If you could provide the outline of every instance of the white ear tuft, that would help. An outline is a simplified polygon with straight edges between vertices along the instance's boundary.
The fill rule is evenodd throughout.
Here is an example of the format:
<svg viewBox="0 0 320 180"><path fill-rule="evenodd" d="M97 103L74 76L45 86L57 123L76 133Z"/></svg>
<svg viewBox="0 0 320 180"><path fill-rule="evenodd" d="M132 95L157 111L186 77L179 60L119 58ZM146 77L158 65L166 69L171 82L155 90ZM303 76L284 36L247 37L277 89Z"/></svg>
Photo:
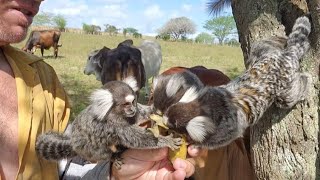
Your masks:
<svg viewBox="0 0 320 180"><path fill-rule="evenodd" d="M153 89L154 91L157 86L159 80L159 76L158 76L154 78L153 83Z"/></svg>
<svg viewBox="0 0 320 180"><path fill-rule="evenodd" d="M186 129L188 133L193 140L197 142L202 142L210 132L214 131L215 126L214 125L209 117L203 116L197 116L189 121L186 127Z"/></svg>
<svg viewBox="0 0 320 180"><path fill-rule="evenodd" d="M127 84L132 88L134 92L137 92L139 89L137 85L137 82L135 78L131 76L128 77L124 79L123 78L123 82Z"/></svg>
<svg viewBox="0 0 320 180"><path fill-rule="evenodd" d="M90 99L93 104L92 105L94 106L93 111L94 114L98 116L99 119L103 119L104 117L109 111L113 104L113 99L112 95L110 91L105 89L99 89L97 90L96 90L91 94Z"/></svg>
<svg viewBox="0 0 320 180"><path fill-rule="evenodd" d="M175 95L178 91L184 82L184 81L183 77L179 74L173 75L168 82L168 84L166 86L166 93L168 97L171 97Z"/></svg>
<svg viewBox="0 0 320 180"><path fill-rule="evenodd" d="M197 99L199 95L198 94L197 88L193 86L189 88L182 97L179 101L179 102L184 103L188 103L196 99L196 97Z"/></svg>

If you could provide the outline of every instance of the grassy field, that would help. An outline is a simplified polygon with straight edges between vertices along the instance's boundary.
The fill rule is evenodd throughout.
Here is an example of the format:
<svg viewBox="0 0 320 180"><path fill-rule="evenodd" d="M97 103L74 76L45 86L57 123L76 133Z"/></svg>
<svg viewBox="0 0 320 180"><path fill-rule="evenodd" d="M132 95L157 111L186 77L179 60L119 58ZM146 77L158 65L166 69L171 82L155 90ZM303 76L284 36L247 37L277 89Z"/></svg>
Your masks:
<svg viewBox="0 0 320 180"><path fill-rule="evenodd" d="M76 34L68 33L63 33L60 40L61 48L59 48L59 55L57 59L52 58L53 53L52 49L44 52L45 60L48 63L55 69L71 100L72 106L72 118L88 105L88 95L96 88L100 87L101 83L97 81L94 76L88 76L83 74L83 70L87 60L87 56L89 52L95 49L99 49L105 46L112 48L116 47L121 40L122 42L126 38L118 36L116 37L93 35ZM243 71L244 67L242 53L240 47L219 46L187 43L183 42L171 42L159 41L162 48L163 62L161 68L161 72L173 66L182 66L189 67L197 65L202 65L208 68L213 68L221 70L231 78L233 78ZM142 40L140 39L133 39L135 45L139 45ZM14 46L21 48L24 45L25 41ZM35 54L40 56L40 49Z"/></svg>

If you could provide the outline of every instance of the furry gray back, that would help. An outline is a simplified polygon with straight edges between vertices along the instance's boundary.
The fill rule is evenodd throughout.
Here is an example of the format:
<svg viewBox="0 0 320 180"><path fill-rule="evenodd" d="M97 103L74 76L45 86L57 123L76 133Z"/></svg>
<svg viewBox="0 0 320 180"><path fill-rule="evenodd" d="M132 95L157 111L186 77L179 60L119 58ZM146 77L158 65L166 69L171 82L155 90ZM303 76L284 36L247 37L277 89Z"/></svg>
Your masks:
<svg viewBox="0 0 320 180"><path fill-rule="evenodd" d="M273 103L282 108L290 108L295 105L298 101L304 100L308 94L309 88L312 80L309 74L299 72L300 65L299 61L309 48L308 36L311 30L311 26L307 17L301 17L297 19L288 39L275 37L258 42L253 46L249 61L251 63L249 67L241 76L224 86L218 87L206 87L199 90L195 87L188 89L177 103L170 106L165 114L165 120L169 127L174 129L183 133L188 133L196 145L213 149L223 146L243 135L244 130L249 126L255 124Z"/></svg>

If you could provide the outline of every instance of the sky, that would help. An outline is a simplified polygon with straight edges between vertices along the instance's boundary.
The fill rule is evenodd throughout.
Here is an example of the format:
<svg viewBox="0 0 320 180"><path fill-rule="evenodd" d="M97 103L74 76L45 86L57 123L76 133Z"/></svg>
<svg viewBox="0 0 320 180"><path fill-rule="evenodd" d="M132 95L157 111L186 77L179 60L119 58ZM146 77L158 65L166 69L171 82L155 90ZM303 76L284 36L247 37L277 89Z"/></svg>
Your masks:
<svg viewBox="0 0 320 180"><path fill-rule="evenodd" d="M131 0L45 0L40 7L40 12L49 12L57 15L59 14L65 17L67 21L67 27L78 28L82 28L82 23L98 25L104 29L104 24L110 24L115 26L118 28L132 27L136 29L144 35L156 35L159 28L163 26L166 22L172 18L180 17L184 16L192 20L196 24L197 34L201 32L207 32L203 27L206 21L213 18L206 9L206 4L208 0ZM220 14L225 15L231 15L231 9L229 8Z"/></svg>

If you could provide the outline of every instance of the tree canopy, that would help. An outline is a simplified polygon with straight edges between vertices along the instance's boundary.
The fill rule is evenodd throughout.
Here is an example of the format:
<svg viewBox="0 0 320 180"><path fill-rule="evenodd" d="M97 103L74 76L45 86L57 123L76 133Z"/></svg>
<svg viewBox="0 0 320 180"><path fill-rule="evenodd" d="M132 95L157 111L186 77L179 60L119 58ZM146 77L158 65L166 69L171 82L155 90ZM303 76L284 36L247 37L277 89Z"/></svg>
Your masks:
<svg viewBox="0 0 320 180"><path fill-rule="evenodd" d="M83 24L83 31L88 34L96 34L100 33L101 29L101 27L96 25L91 25L84 23Z"/></svg>
<svg viewBox="0 0 320 180"><path fill-rule="evenodd" d="M195 42L199 43L203 43L207 44L210 43L211 45L212 41L213 43L214 37L208 33L204 32L203 32L198 35L197 36L195 39Z"/></svg>
<svg viewBox="0 0 320 180"><path fill-rule="evenodd" d="M32 24L36 26L53 26L57 28L62 31L64 31L66 27L67 23L67 21L64 16L57 14L59 15L55 15L51 13L47 12L40 12L34 17L33 22Z"/></svg>
<svg viewBox="0 0 320 180"><path fill-rule="evenodd" d="M53 20L54 14L46 12L42 12L38 13L33 19L33 23L32 24L36 26L52 26L53 24Z"/></svg>
<svg viewBox="0 0 320 180"><path fill-rule="evenodd" d="M190 34L194 34L196 31L196 25L189 18L185 17L180 17L171 19L161 28L158 33L161 34L168 34L175 40L186 38L187 35Z"/></svg>
<svg viewBox="0 0 320 180"><path fill-rule="evenodd" d="M230 35L236 33L236 25L233 16L222 16L209 20L207 20L204 26L204 28L210 31L212 31L212 34L218 39L219 43L219 44L223 44L223 43L228 35Z"/></svg>
<svg viewBox="0 0 320 180"><path fill-rule="evenodd" d="M67 24L66 18L65 20L64 16L60 15L56 15L58 16L54 16L52 19L53 22L57 28L61 31L65 31L65 28Z"/></svg>
<svg viewBox="0 0 320 180"><path fill-rule="evenodd" d="M105 26L105 32L109 33L110 36L118 34L118 30L120 29L116 28L116 26L108 24L103 25Z"/></svg>

